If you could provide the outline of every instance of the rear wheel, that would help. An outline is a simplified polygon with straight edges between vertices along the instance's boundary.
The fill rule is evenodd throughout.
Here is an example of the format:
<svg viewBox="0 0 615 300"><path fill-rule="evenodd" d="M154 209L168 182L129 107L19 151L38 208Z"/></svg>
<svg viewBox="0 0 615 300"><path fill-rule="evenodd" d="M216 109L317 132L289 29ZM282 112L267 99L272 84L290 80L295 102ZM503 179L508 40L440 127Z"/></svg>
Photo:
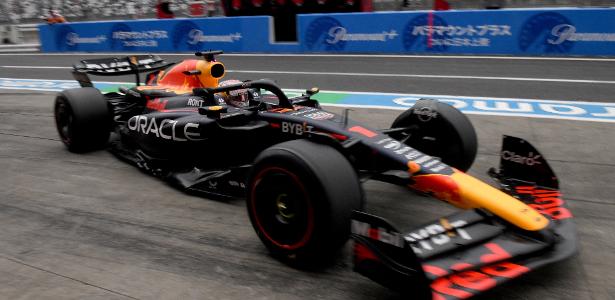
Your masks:
<svg viewBox="0 0 615 300"><path fill-rule="evenodd" d="M476 156L478 146L476 133L470 121L462 112L450 105L434 100L421 99L411 108L405 111L394 120L391 128L399 128L404 130L390 132L390 136L428 155L438 157L445 163L462 171L467 171L471 166Z"/></svg>
<svg viewBox="0 0 615 300"><path fill-rule="evenodd" d="M272 254L299 267L327 264L348 238L350 231L350 218L353 210L360 209L362 202L362 189L355 170L341 153L331 147L304 140L295 140L276 145L265 150L257 158L249 180L248 211L253 226L259 237Z"/></svg>
<svg viewBox="0 0 615 300"><path fill-rule="evenodd" d="M61 91L56 98L54 108L55 123L60 137L62 141L71 152L82 152L100 149L104 147L109 139L111 118L107 102L99 91L93 88L78 88Z"/></svg>

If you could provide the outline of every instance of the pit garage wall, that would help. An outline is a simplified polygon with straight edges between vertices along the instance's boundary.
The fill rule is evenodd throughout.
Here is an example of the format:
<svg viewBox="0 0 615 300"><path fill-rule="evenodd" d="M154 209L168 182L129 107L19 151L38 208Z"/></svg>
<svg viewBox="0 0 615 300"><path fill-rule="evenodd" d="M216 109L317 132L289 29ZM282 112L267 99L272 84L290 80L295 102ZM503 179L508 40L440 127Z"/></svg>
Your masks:
<svg viewBox="0 0 615 300"><path fill-rule="evenodd" d="M504 10L430 11L336 14L311 14L298 16L298 43L274 43L270 16L193 19L155 20L72 23L40 26L42 52L82 51L93 52L125 51L150 52L189 52L197 50L221 49L227 52L306 53L371 53L472 54L539 55L604 55L615 56L615 8L591 9L570 9L529 10Z"/></svg>

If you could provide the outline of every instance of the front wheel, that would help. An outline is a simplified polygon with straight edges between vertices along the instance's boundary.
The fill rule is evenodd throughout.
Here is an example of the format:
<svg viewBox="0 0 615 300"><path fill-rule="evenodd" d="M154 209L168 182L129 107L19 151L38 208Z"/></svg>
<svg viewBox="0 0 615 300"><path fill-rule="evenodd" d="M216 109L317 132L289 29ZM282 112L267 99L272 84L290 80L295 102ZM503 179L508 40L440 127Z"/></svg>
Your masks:
<svg viewBox="0 0 615 300"><path fill-rule="evenodd" d="M388 135L428 155L440 158L442 162L465 172L471 167L477 153L478 144L475 130L469 119L459 110L448 104L436 100L420 99L415 105L398 116L391 125L392 130Z"/></svg>
<svg viewBox="0 0 615 300"><path fill-rule="evenodd" d="M326 264L346 241L350 232L350 220L352 211L361 208L363 192L357 174L346 158L334 148L304 140L295 140L276 145L265 150L257 158L249 179L247 207L251 222L258 236L273 255L287 262L301 267Z"/></svg>

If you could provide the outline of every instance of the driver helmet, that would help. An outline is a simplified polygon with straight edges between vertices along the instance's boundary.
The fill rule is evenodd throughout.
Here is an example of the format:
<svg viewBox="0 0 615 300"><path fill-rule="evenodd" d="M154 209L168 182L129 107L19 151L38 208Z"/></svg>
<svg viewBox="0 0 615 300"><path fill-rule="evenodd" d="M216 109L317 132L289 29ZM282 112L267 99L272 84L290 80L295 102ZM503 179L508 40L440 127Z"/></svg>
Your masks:
<svg viewBox="0 0 615 300"><path fill-rule="evenodd" d="M253 94L252 89L247 89L239 89L233 90L226 92L221 93L222 97L227 104L232 106L241 108L249 106L249 101L253 98ZM231 79L233 80L226 80L219 83L219 87L223 87L225 86L239 84L243 83L242 81Z"/></svg>

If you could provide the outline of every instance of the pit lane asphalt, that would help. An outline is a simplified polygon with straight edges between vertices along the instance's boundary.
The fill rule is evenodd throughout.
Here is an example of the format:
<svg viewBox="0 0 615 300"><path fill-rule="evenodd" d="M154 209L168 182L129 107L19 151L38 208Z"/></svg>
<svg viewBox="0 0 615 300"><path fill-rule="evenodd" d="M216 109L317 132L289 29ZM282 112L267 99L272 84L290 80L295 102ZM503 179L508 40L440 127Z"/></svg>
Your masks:
<svg viewBox="0 0 615 300"><path fill-rule="evenodd" d="M243 200L221 201L186 195L120 161L105 151L78 155L67 152L58 139L52 116L53 93L0 90L0 268L0 299L303 299L398 299L396 294L352 272L348 246L332 268L316 272L294 270L270 258L251 228ZM545 155L560 178L564 197L576 218L580 240L580 254L562 263L542 269L489 293L485 299L615 299L615 201L614 124L606 123L472 115L471 119L478 132L480 145L478 158L470 173L488 181L484 171L497 164L501 134L525 137ZM576 74L568 77L614 80L613 62L604 63L611 69L593 62L469 60L415 58L404 61L397 58L340 58L339 64L330 64L336 59L322 58L328 63L314 62L314 58L272 58L266 63L256 58L230 57L222 59L229 69L299 70L314 69L351 72L380 71L390 73L410 71L399 66L424 68L413 73L484 75L492 76L563 77L561 63ZM323 89L559 99L572 99L550 84L536 83L534 92L517 86L518 82L498 81L496 87L480 88L491 82L478 81L467 88L465 80L440 79L435 87L423 81L405 78L388 90L373 78L354 77L348 80L335 77L285 75L275 79L289 89L320 84ZM365 187L368 198L367 210L387 218L406 230L454 211L451 207L438 201L409 194L405 189L385 184L368 182ZM569 95L584 95L578 100L613 102L613 85L571 85ZM0 65L36 64L46 66L66 66L78 56L1 57ZM386 127L399 111L354 109L350 117L377 127ZM66 79L67 70L44 70L2 69L0 77ZM368 66L376 60L379 67Z"/></svg>

